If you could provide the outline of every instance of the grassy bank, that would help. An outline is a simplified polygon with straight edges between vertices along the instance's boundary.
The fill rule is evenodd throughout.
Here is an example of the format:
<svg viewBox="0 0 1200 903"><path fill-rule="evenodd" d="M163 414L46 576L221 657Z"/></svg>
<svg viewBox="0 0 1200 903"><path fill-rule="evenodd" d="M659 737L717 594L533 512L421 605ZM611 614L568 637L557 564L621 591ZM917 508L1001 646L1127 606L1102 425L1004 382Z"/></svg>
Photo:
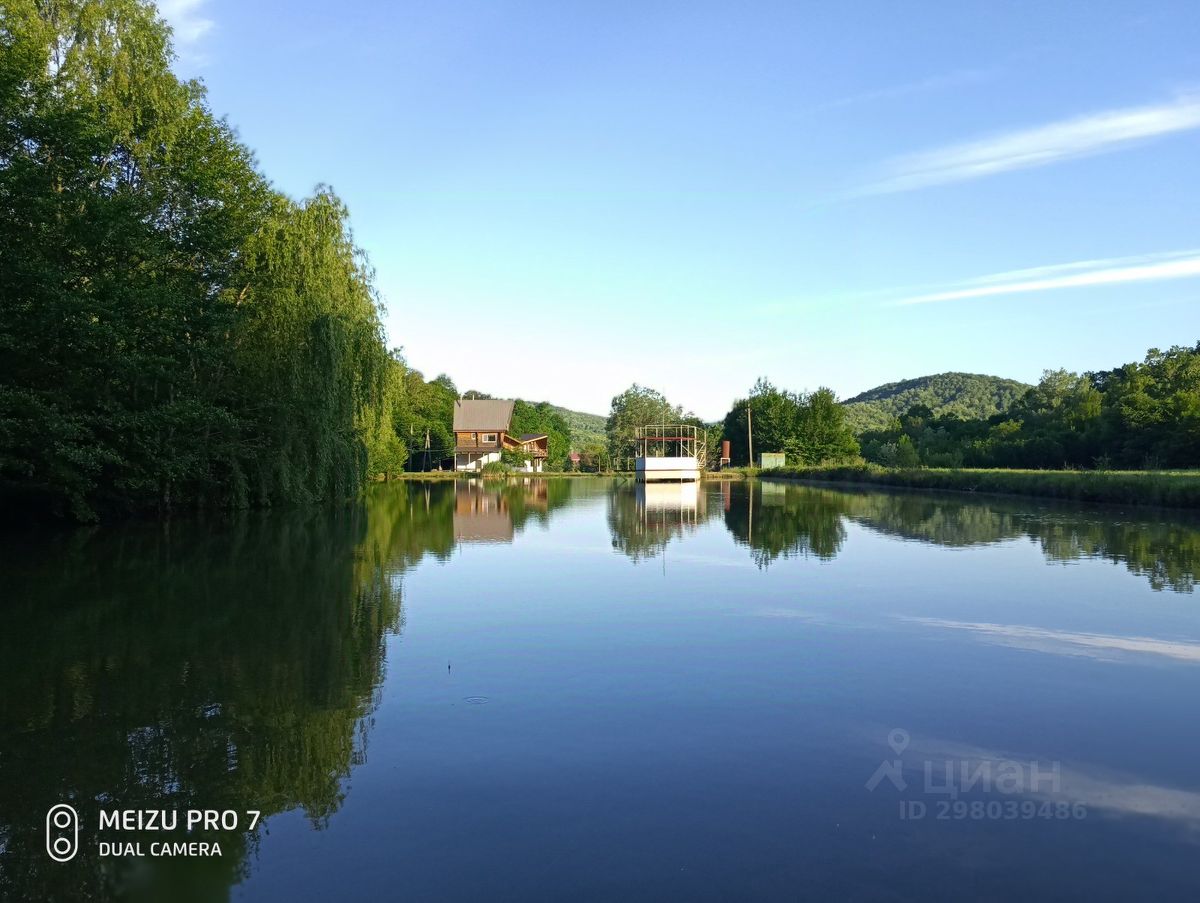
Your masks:
<svg viewBox="0 0 1200 903"><path fill-rule="evenodd" d="M511 477L564 478L577 479L586 479L633 476L632 472L615 471L602 473L569 471L560 472L550 471L531 473L521 470L506 470L508 471L478 472L435 471L421 472L405 472L391 475L390 481L443 481L447 480L489 478L505 479Z"/></svg>
<svg viewBox="0 0 1200 903"><path fill-rule="evenodd" d="M747 468L725 468L727 469L716 471L705 471L702 475L703 481L734 481L745 480L754 476L758 471L751 471Z"/></svg>
<svg viewBox="0 0 1200 903"><path fill-rule="evenodd" d="M785 468L761 472L765 479L790 479L821 482L838 482L908 488L1034 496L1088 502L1113 503L1200 509L1200 471L1072 471L981 469L891 469L868 465L849 467Z"/></svg>
<svg viewBox="0 0 1200 903"><path fill-rule="evenodd" d="M558 472L527 473L523 471L515 470L510 472L480 474L476 473L447 471L407 472L391 475L390 481L441 481L459 478L498 477L589 478L605 478L622 477L629 478L635 475L633 471L585 472L568 471ZM745 468L734 468L721 471L707 471L702 474L703 481L734 481L747 479L749 471Z"/></svg>

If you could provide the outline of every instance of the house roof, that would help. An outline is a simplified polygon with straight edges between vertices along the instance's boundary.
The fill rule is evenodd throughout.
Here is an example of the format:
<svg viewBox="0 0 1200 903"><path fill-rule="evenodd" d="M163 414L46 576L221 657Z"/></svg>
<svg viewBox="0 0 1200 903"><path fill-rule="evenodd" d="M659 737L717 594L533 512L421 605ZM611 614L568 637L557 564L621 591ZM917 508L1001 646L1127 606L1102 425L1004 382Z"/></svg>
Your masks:
<svg viewBox="0 0 1200 903"><path fill-rule="evenodd" d="M525 433L520 435L520 441L524 442L544 438L548 438L548 435L543 433Z"/></svg>
<svg viewBox="0 0 1200 903"><path fill-rule="evenodd" d="M513 400L497 400L493 399L483 400L456 400L453 415L453 431L507 431L511 421L514 405Z"/></svg>

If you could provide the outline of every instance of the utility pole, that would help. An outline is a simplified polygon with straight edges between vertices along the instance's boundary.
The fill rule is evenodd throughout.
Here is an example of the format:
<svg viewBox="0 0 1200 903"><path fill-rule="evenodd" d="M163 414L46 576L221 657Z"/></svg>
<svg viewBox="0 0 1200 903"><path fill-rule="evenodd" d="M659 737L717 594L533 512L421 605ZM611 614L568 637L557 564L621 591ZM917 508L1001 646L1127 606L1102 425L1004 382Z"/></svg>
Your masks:
<svg viewBox="0 0 1200 903"><path fill-rule="evenodd" d="M425 441L424 468L427 473L430 468L430 433L428 429L426 431Z"/></svg>
<svg viewBox="0 0 1200 903"><path fill-rule="evenodd" d="M754 465L753 456L752 425L752 408L749 402L747 404L747 421L748 439L749 461L749 465L752 471Z"/></svg>

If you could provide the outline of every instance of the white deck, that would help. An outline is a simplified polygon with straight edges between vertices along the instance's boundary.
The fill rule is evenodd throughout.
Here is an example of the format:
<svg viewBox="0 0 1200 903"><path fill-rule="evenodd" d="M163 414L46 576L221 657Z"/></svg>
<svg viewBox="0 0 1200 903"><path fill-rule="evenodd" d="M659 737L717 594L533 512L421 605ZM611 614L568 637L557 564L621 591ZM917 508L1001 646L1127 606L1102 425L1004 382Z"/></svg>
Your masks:
<svg viewBox="0 0 1200 903"><path fill-rule="evenodd" d="M636 480L640 482L695 481L700 480L700 469L696 457L638 457L635 462Z"/></svg>

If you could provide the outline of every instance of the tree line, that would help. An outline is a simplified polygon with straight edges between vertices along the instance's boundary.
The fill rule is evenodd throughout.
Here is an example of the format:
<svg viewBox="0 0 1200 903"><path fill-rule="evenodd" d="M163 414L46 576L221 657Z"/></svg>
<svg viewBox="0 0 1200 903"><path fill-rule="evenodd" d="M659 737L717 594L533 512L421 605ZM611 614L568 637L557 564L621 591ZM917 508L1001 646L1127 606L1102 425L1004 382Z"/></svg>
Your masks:
<svg viewBox="0 0 1200 903"><path fill-rule="evenodd" d="M856 434L846 408L829 388L793 393L760 377L746 397L736 401L720 423L707 424L667 400L660 392L636 385L614 398L606 427L607 448L588 450L597 467L632 456L634 427L654 423L688 423L705 426L708 432L709 466L713 466L721 439L729 440L733 465L749 464L751 436L756 460L761 452L784 453L788 467L871 463L897 468L935 467L944 468L1120 469L1149 470L1200 467L1200 342L1194 345L1149 350L1144 359L1107 370L1079 374L1063 370L1048 370L1004 411L981 417L964 417L959 413L935 413L925 404L915 404L899 416L889 416L882 426Z"/></svg>
<svg viewBox="0 0 1200 903"><path fill-rule="evenodd" d="M1188 468L1200 466L1200 343L1192 347L1176 346L1164 351L1152 348L1143 359L1108 370L1081 374L1051 369L1007 411L986 418L966 419L954 416L934 416L926 406L914 406L882 428L861 435L862 453L866 460L892 467L1099 468L1141 469Z"/></svg>
<svg viewBox="0 0 1200 903"><path fill-rule="evenodd" d="M858 458L859 446L847 422L846 412L830 388L820 388L812 393L794 392L778 388L764 378L759 378L746 398L737 400L721 422L706 423L695 415L672 403L659 391L636 384L613 398L606 424L606 448L584 449L584 465L592 456L602 467L609 461L618 467L635 454L634 432L637 427L656 424L684 424L703 428L707 442L707 466L715 467L719 460L722 439L730 441L732 465L743 466L750 463L751 433L755 455L764 452L783 452L790 465L812 465Z"/></svg>

